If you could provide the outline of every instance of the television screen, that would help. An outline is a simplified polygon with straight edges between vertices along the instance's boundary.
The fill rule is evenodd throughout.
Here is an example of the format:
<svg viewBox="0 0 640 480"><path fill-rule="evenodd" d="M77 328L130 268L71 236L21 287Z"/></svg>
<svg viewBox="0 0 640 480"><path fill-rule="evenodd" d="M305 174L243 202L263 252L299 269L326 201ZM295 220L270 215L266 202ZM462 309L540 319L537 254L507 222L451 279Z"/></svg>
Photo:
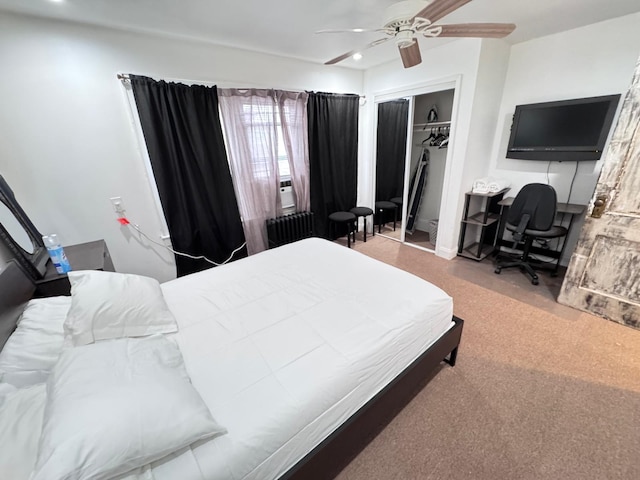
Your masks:
<svg viewBox="0 0 640 480"><path fill-rule="evenodd" d="M507 158L550 161L577 160L596 160L600 158L611 126L620 95L605 96L516 106L507 152Z"/></svg>

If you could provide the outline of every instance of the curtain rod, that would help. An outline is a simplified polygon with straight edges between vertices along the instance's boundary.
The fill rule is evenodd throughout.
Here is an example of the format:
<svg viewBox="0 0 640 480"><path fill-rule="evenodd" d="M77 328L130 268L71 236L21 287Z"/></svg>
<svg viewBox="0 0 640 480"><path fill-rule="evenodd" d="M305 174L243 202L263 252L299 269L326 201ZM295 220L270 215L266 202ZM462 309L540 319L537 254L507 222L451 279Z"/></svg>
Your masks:
<svg viewBox="0 0 640 480"><path fill-rule="evenodd" d="M117 78L122 81L125 82L130 82L130 74L124 73L117 73ZM360 99L365 99L366 101L366 96L364 95L358 95ZM302 93L305 91L295 90L288 90L291 91L296 91ZM255 88L260 88L258 87L252 87ZM245 89L241 87L240 89ZM210 82L205 82L208 83L212 83ZM250 87L245 87L248 88L252 88Z"/></svg>

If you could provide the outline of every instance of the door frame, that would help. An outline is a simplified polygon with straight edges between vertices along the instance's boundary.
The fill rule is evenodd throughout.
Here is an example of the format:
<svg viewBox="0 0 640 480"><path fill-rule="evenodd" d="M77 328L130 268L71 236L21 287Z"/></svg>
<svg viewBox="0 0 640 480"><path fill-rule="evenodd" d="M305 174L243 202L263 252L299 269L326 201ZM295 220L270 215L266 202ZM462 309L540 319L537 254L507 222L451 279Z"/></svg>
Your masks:
<svg viewBox="0 0 640 480"><path fill-rule="evenodd" d="M370 184L372 188L372 197L375 204L376 173L377 167L377 142L378 104L402 98L409 98L409 119L407 129L407 139L405 157L405 175L403 189L403 203L402 210L400 242L418 249L434 253L445 258L449 258L449 252L438 248L437 243L435 249L431 249L406 242L406 222L407 204L409 192L411 158L413 138L413 119L416 96L448 90L454 90L450 131L450 135L455 139L460 96L460 89L462 78L461 73L411 85L373 92L373 100L374 104L372 128L373 154L373 166L371 170ZM451 165L454 153L454 143L449 143L447 150L443 187L441 200L449 198L452 191L451 181L452 169ZM441 217L445 201L441 201L439 217Z"/></svg>

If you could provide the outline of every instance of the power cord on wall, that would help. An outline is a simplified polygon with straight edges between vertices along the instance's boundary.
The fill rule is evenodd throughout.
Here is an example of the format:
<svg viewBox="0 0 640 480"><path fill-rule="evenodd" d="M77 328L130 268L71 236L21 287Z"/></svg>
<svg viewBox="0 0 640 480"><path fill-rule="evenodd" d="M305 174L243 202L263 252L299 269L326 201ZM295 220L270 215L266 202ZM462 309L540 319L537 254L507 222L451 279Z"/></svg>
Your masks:
<svg viewBox="0 0 640 480"><path fill-rule="evenodd" d="M551 161L549 161L547 167L546 173L546 177L547 185L550 185L549 174L551 163Z"/></svg>
<svg viewBox="0 0 640 480"><path fill-rule="evenodd" d="M572 180L571 182L567 200L566 204L568 207L568 203L569 205L571 199L572 191L577 174L578 170L579 162L577 161L576 160L576 164Z"/></svg>
<svg viewBox="0 0 640 480"><path fill-rule="evenodd" d="M132 228L149 241L164 248L174 254L196 260L203 260L215 266L220 266L229 262L237 252L246 246L246 242L234 250L227 259L220 263L215 262L209 259L205 255L196 256L177 251L170 247L152 239L140 229L139 225L132 223L125 217L121 217L117 219L121 224Z"/></svg>

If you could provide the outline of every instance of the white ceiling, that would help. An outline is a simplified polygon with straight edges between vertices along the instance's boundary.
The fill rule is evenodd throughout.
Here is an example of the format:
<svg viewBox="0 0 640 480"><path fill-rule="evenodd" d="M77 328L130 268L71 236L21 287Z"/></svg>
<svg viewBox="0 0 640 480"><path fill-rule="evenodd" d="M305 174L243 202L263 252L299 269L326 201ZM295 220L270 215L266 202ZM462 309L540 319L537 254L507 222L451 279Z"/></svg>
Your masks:
<svg viewBox="0 0 640 480"><path fill-rule="evenodd" d="M385 35L372 33L313 34L318 29L361 28L378 28L382 24L384 9L397 0L238 0L228 1L200 0L63 0L56 2L49 0L0 0L0 9L17 12L132 30L204 40L215 43L322 63L329 59L366 44ZM437 23L500 22L516 23L517 28L506 40L512 44L640 11L640 0L475 0L445 17ZM389 42L365 52L364 58L357 62L350 58L339 65L363 69L392 60L400 62L395 45ZM445 39L421 39L420 46L423 51L450 41Z"/></svg>

